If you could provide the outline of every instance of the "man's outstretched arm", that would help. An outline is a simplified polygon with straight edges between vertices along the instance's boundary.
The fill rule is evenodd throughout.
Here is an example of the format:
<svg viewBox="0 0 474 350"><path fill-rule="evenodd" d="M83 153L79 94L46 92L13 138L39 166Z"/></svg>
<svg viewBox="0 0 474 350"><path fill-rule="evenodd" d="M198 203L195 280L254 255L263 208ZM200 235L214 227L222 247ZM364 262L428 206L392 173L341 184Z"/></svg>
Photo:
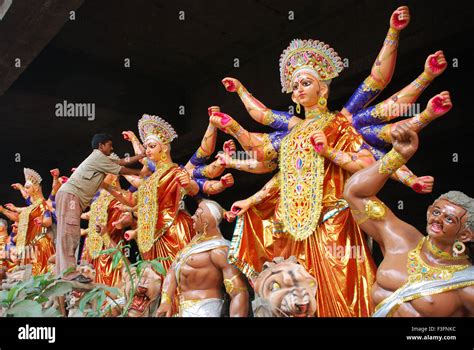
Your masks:
<svg viewBox="0 0 474 350"><path fill-rule="evenodd" d="M418 238L419 233L415 228L396 217L392 211L381 201L376 196L383 187L389 178L395 171L406 163L414 154L418 147L418 138L416 133L405 126L398 126L392 131L393 149L381 159L375 163L356 173L346 182L344 193L344 197L350 205L352 213L362 229L369 235L373 237L376 241L384 246L390 236L397 235L402 235L410 239Z"/></svg>

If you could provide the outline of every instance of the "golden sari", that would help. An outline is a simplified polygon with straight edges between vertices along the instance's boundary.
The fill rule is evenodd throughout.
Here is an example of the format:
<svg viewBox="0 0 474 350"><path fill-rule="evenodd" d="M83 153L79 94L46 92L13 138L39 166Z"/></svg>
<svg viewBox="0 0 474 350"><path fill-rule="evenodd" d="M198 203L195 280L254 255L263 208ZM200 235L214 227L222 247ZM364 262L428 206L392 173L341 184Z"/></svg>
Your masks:
<svg viewBox="0 0 474 350"><path fill-rule="evenodd" d="M123 264L119 263L113 270L112 266L113 256L109 254L99 254L99 252L112 247L111 242L112 240L116 246L123 238L124 230L115 228L112 223L117 220L121 214L120 210L114 207L118 202L110 194L103 190L101 190L100 194L95 201L91 204L90 215L88 230L88 235L85 241L82 257L82 260L88 262L93 265L96 272L96 276L94 282L111 286L118 286L122 281L122 269ZM97 224L104 225L106 232L102 235L98 234L95 227Z"/></svg>
<svg viewBox="0 0 474 350"><path fill-rule="evenodd" d="M229 254L229 260L251 279L255 278L262 269L263 263L279 256L286 258L292 255L318 280L317 307L317 317L371 316L370 289L374 282L376 269L369 251L364 235L355 222L343 197L344 182L350 177L349 173L316 153L310 141L310 135L315 131L324 130L329 146L337 150L348 152L358 152L363 140L343 115L328 113L304 126L300 124L295 126L282 142L280 152L280 171L277 182L266 199L246 212L237 222Z"/></svg>
<svg viewBox="0 0 474 350"><path fill-rule="evenodd" d="M46 227L42 227L33 221L37 218L42 218L48 210L47 204L44 199L39 199L24 209L19 215L17 239L16 240L16 248L19 261L19 265L23 265L32 264L32 275L38 275L50 272L53 266L47 261L51 256L55 254L55 247Z"/></svg>
<svg viewBox="0 0 474 350"><path fill-rule="evenodd" d="M168 258L162 262L164 267L168 270L176 256L177 253L187 245L195 233L192 226L193 222L189 214L185 212L182 200L185 194L184 190L180 185L177 179L176 175L186 171L174 164L167 164L157 168L155 172L141 184L138 190L138 217L137 242L140 252L145 260L152 260L158 258Z"/></svg>

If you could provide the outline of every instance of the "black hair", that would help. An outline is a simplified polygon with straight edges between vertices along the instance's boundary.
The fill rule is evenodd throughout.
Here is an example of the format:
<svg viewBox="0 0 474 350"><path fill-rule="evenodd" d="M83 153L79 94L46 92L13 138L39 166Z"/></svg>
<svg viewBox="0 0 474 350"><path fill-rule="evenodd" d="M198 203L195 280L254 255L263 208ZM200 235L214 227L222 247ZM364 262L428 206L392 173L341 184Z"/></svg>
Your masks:
<svg viewBox="0 0 474 350"><path fill-rule="evenodd" d="M112 140L112 139L111 135L104 133L98 133L94 135L91 142L92 149L98 149L99 145L100 144L104 144Z"/></svg>

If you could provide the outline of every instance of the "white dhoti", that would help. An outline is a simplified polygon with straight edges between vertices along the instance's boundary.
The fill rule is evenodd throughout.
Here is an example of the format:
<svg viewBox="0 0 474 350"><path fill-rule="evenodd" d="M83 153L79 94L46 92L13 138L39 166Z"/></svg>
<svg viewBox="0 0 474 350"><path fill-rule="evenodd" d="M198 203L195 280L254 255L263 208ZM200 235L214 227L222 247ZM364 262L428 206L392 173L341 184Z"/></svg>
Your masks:
<svg viewBox="0 0 474 350"><path fill-rule="evenodd" d="M224 301L222 299L214 298L208 298L210 299L194 300L184 300L180 302L179 309L179 317L220 317Z"/></svg>

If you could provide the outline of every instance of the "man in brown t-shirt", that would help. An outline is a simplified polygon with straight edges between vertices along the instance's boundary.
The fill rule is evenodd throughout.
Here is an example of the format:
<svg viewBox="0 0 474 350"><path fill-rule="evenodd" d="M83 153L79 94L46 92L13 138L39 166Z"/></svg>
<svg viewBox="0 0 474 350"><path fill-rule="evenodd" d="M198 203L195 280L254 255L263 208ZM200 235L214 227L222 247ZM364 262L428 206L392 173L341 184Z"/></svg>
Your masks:
<svg viewBox="0 0 474 350"><path fill-rule="evenodd" d="M130 158L126 161L123 159L115 161L109 157L113 151L112 141L110 135L104 134L95 134L92 140L92 145L93 151L77 168L67 182L59 190L56 197L57 231L56 248L56 274L59 275L72 267L76 267L76 259L75 252L80 240L80 218L82 211L88 207L94 195L99 189L102 182L107 174L121 175L139 175L141 170L128 168L124 166L135 162L144 157L144 155L138 155ZM90 279L74 271L63 276L64 279L73 280L84 283L90 282Z"/></svg>

